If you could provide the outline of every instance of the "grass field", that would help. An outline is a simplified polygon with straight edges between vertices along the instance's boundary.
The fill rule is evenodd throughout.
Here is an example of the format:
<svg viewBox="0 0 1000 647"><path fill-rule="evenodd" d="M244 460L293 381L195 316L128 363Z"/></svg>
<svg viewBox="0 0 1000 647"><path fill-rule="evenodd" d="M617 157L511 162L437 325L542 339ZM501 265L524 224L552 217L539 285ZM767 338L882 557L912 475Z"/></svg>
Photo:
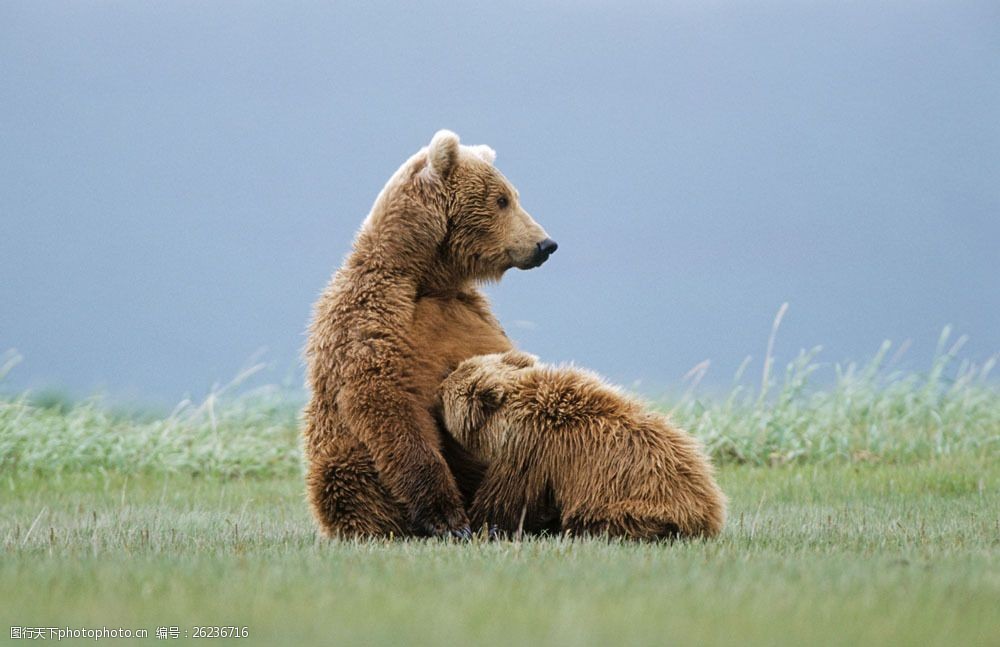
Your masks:
<svg viewBox="0 0 1000 647"><path fill-rule="evenodd" d="M1000 645L1000 468L995 461L960 459L905 465L818 465L772 468L733 466L721 470L721 483L732 499L731 523L717 541L646 545L553 539L467 545L430 541L386 543L328 542L317 538L302 502L302 484L296 477L223 479L218 477L86 475L7 478L3 486L3 556L0 562L0 614L3 626L148 628L151 643L157 626L179 626L182 636L194 626L248 626L249 637L236 643L415 644L847 644Z"/></svg>
<svg viewBox="0 0 1000 647"><path fill-rule="evenodd" d="M184 402L167 417L118 412L97 401L66 403L20 395L0 400L0 630L5 640L11 627L145 629L147 640L111 640L118 644L156 643L156 628L177 626L180 637L194 638L195 627L246 626L249 636L228 641L241 644L481 644L1000 645L1000 390L987 377L994 363L959 363L943 336L941 351L926 373L894 370L887 345L866 365L837 367L833 383L810 385L815 357L805 352L776 380L766 364L759 382L710 399L691 391L661 406L707 444L731 503L728 527L717 541L637 544L555 538L463 544L434 541L338 542L318 538L304 502L297 425L301 396L272 389L212 394L200 403Z"/></svg>

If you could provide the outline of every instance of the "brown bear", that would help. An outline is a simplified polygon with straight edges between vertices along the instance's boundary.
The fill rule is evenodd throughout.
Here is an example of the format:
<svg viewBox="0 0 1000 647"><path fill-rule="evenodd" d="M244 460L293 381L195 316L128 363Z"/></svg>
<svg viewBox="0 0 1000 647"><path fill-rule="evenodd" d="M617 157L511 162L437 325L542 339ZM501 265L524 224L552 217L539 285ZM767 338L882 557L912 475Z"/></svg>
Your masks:
<svg viewBox="0 0 1000 647"><path fill-rule="evenodd" d="M557 246L520 205L518 192L493 165L495 154L486 146L461 146L456 134L440 130L428 145L404 163L383 188L355 239L352 250L315 304L305 352L311 396L303 415L308 498L317 523L328 536L470 535L465 507L483 475L483 468L442 431L439 422L438 388L442 379L464 359L476 355L510 350L512 346L475 284L498 279L509 268L529 269L541 265Z"/></svg>
<svg viewBox="0 0 1000 647"><path fill-rule="evenodd" d="M515 351L466 359L442 384L443 419L450 433L476 457L488 464L488 472L469 512L475 527L492 526L504 533L560 529L572 535L601 535L646 540L678 536L689 537L718 535L724 523L726 499L714 480L712 467L695 438L670 424L665 416L650 411L594 375L574 368L539 365L534 357Z"/></svg>

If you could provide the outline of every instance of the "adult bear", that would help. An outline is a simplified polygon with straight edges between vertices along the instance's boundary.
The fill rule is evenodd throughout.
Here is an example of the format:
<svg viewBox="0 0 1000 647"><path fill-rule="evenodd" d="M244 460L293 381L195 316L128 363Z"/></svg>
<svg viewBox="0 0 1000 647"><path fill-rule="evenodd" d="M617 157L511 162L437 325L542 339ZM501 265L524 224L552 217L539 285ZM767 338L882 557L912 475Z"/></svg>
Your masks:
<svg viewBox="0 0 1000 647"><path fill-rule="evenodd" d="M465 507L478 486L484 469L447 435L439 421L439 384L450 371L470 356L508 351L512 346L475 284L500 278L508 268L537 268L556 248L556 244L519 204L517 191L493 165L495 154L488 146L461 146L455 133L440 130L428 145L405 162L382 189L354 241L353 249L314 306L306 352L311 397L304 414L308 497L316 520L326 535L344 537L428 535L470 535Z"/></svg>

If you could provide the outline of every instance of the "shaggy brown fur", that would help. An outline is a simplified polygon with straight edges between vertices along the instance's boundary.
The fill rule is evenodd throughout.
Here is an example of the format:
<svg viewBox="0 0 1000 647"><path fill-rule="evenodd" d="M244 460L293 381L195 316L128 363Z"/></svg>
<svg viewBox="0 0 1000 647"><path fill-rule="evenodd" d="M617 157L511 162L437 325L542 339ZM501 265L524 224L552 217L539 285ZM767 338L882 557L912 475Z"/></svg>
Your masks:
<svg viewBox="0 0 1000 647"><path fill-rule="evenodd" d="M672 536L712 536L719 533L724 523L726 499L714 480L711 465L693 437L669 424L665 417L649 411L593 375L573 368L555 368L537 364L532 356L514 351L466 359L442 384L444 419L448 430L475 456L488 464L488 473L469 513L478 528L488 523L509 534L522 526L529 531L556 527L573 534L603 534L638 539L653 539Z"/></svg>
<svg viewBox="0 0 1000 647"><path fill-rule="evenodd" d="M509 350L511 345L474 283L498 279L511 266L525 269L542 264L555 245L518 203L518 192L493 166L494 153L489 148L460 146L457 135L443 130L394 174L381 192L355 240L353 250L316 303L306 351L311 398L305 411L305 445L308 495L315 518L327 535L349 536L469 534L463 497L470 498L482 476L482 468L440 430L437 421L439 382L464 359L474 355Z"/></svg>

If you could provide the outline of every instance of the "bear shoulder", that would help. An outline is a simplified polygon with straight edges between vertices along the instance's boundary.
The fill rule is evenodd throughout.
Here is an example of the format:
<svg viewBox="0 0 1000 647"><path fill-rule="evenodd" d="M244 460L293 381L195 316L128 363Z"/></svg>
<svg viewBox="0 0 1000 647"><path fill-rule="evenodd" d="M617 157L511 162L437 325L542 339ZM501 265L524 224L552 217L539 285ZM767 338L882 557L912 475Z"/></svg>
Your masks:
<svg viewBox="0 0 1000 647"><path fill-rule="evenodd" d="M635 415L639 405L617 388L607 383L596 374L573 367L538 366L522 373L516 389L512 391L509 406L515 409L522 415L532 418L539 425L562 428L579 425L586 425L597 419L607 421L618 418L623 420Z"/></svg>

